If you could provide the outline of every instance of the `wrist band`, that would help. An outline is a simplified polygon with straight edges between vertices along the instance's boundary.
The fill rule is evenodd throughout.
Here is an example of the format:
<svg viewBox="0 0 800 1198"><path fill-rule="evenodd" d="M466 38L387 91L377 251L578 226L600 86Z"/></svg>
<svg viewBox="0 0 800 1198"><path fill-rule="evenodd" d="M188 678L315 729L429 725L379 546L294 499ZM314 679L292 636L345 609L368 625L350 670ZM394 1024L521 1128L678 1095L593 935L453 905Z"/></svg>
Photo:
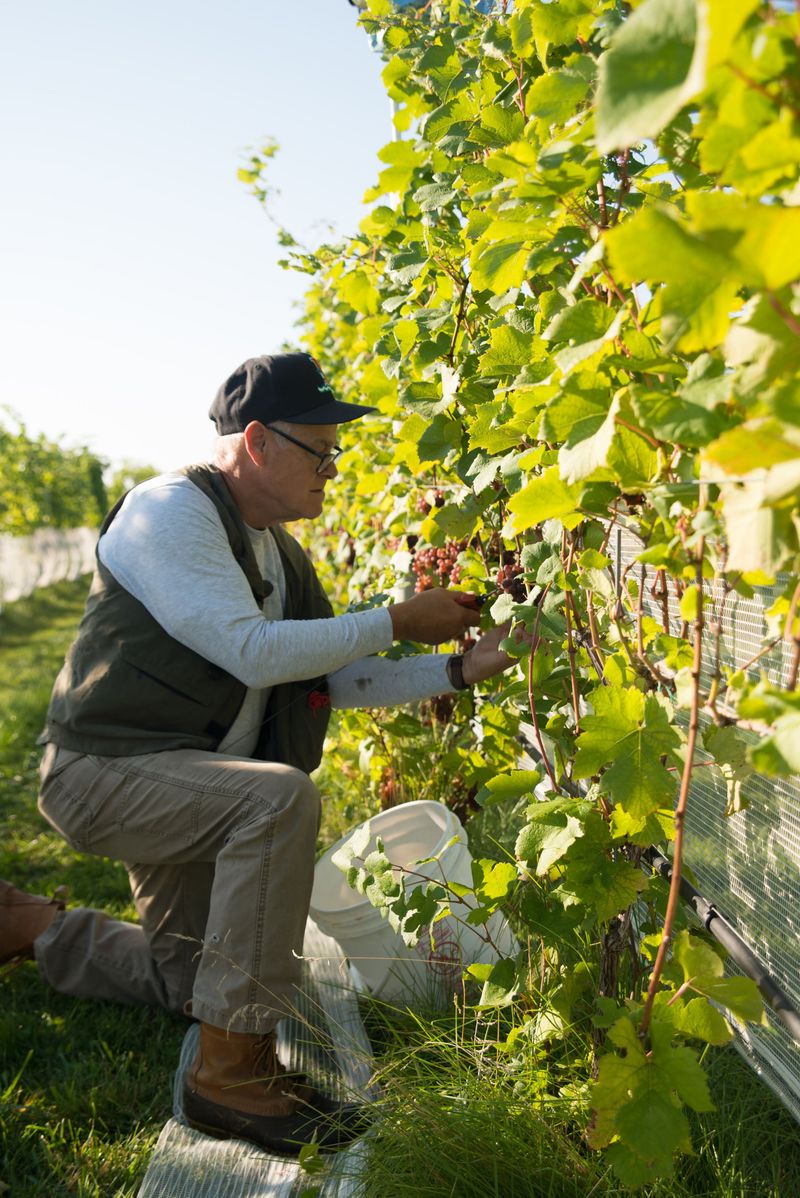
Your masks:
<svg viewBox="0 0 800 1198"><path fill-rule="evenodd" d="M446 669L447 675L453 689L458 691L468 689L469 684L465 682L463 674L463 654L453 654L449 658L446 664Z"/></svg>

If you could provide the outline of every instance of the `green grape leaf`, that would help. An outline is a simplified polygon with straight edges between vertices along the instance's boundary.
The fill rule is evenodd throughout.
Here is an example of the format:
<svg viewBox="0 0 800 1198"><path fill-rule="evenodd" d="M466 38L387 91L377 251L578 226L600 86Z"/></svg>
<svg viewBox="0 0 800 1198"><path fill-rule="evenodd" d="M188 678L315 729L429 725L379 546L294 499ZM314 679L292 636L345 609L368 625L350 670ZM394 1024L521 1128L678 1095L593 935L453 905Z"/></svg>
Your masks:
<svg viewBox="0 0 800 1198"><path fill-rule="evenodd" d="M575 443L593 435L602 425L608 413L608 399L604 392L598 390L587 393L566 390L553 398L542 413L539 435L542 440L553 442L566 442L571 436Z"/></svg>
<svg viewBox="0 0 800 1198"><path fill-rule="evenodd" d="M481 787L476 796L476 802L483 806L487 806L526 794L532 793L542 777L541 771L533 770L513 770L490 779Z"/></svg>
<svg viewBox="0 0 800 1198"><path fill-rule="evenodd" d="M738 1018L749 1021L764 1022L764 1005L756 984L749 977L723 977L724 966L721 958L712 948L697 937L683 929L674 939L672 953L673 959L682 971L684 983L697 992L728 1008Z"/></svg>
<svg viewBox="0 0 800 1198"><path fill-rule="evenodd" d="M533 885L526 885L523 891L520 909L521 916L534 935L539 936L548 944L569 943L575 931L575 927L579 917L574 911L567 911L559 905L549 906L540 892Z"/></svg>
<svg viewBox="0 0 800 1198"><path fill-rule="evenodd" d="M507 898L508 894L517 882L517 866L513 863L479 859L472 862L472 872L474 893L479 902L485 905L493 905Z"/></svg>
<svg viewBox="0 0 800 1198"><path fill-rule="evenodd" d="M599 62L596 124L598 145L602 154L657 135L704 84L704 65L702 55L695 56L696 6L693 0L645 0L614 33L610 46Z"/></svg>
<svg viewBox="0 0 800 1198"><path fill-rule="evenodd" d="M675 209L658 206L646 206L605 234L605 241L615 277L624 282L672 283L677 287L687 287L691 284L703 282L710 287L715 287L729 274L730 264L727 254L693 234L680 219Z"/></svg>
<svg viewBox="0 0 800 1198"><path fill-rule="evenodd" d="M354 858L362 858L370 842L370 832L369 821L363 824L333 853L331 860L336 867L345 872L351 869Z"/></svg>
<svg viewBox="0 0 800 1198"><path fill-rule="evenodd" d="M701 604L701 592L696 584L692 584L686 588L681 598L679 606L680 614L683 621L690 623L696 621L699 615Z"/></svg>
<svg viewBox="0 0 800 1198"><path fill-rule="evenodd" d="M379 293L375 288L366 272L362 270L355 270L343 276L339 285L341 297L356 310L364 315L370 315L378 312Z"/></svg>
<svg viewBox="0 0 800 1198"><path fill-rule="evenodd" d="M522 860L536 865L536 873L540 876L545 875L554 863L562 857L576 840L583 835L584 830L581 821L573 816L562 811L555 811L547 821L540 819L525 825L518 835L515 849L517 857Z"/></svg>
<svg viewBox="0 0 800 1198"><path fill-rule="evenodd" d="M442 508L434 510L429 517L447 537L458 540L470 537L475 531L479 524L481 509L474 496L470 496L459 505L455 504L445 504Z"/></svg>
<svg viewBox="0 0 800 1198"><path fill-rule="evenodd" d="M699 24L702 31L700 41L705 46L706 68L710 69L724 62L728 57L741 28L748 18L759 6L759 0L700 0L698 7Z"/></svg>
<svg viewBox="0 0 800 1198"><path fill-rule="evenodd" d="M793 534L791 513L768 506L764 480L741 486L733 485L721 487L722 511L728 546L727 568L731 571L741 571L746 574L758 571L767 576L773 576L792 558L797 542L796 534Z"/></svg>
<svg viewBox="0 0 800 1198"><path fill-rule="evenodd" d="M578 741L578 751L575 761L575 779L591 777L611 760L619 743L632 733L638 731L644 716L645 697L642 692L634 688L601 687L594 690L588 696L594 711L581 719L582 731Z"/></svg>
<svg viewBox="0 0 800 1198"><path fill-rule="evenodd" d="M460 446L462 434L461 424L457 421L450 419L443 414L438 414L425 429L418 441L418 454L420 462L435 461L444 461L454 450Z"/></svg>
<svg viewBox="0 0 800 1198"><path fill-rule="evenodd" d="M724 967L720 955L706 943L683 929L674 938L672 950L672 958L682 968L684 981L687 981L696 975L722 977Z"/></svg>
<svg viewBox="0 0 800 1198"><path fill-rule="evenodd" d="M517 446L528 430L528 421L522 418L516 418L508 400L504 398L497 400L484 402L471 422L469 433L469 450L481 449L490 454L496 454Z"/></svg>
<svg viewBox="0 0 800 1198"><path fill-rule="evenodd" d="M797 356L796 338L764 295L754 295L743 307L737 319L733 321L723 347L727 364L736 369L734 380L737 392L747 395L759 393L768 382L796 370Z"/></svg>
<svg viewBox="0 0 800 1198"><path fill-rule="evenodd" d="M713 979L700 976L692 980L692 988L727 1009L740 1020L762 1024L766 1024L766 1017L764 1011L764 1003L756 984L752 979L744 977L734 977Z"/></svg>
<svg viewBox="0 0 800 1198"><path fill-rule="evenodd" d="M613 440L617 431L616 421L620 404L619 397L614 397L608 411L599 426L589 436L580 436L586 426L572 428L566 442L559 451L559 467L561 476L567 484L573 484L592 477L606 465Z"/></svg>
<svg viewBox="0 0 800 1198"><path fill-rule="evenodd" d="M564 872L558 887L558 892L565 903L573 901L592 909L598 921L602 923L608 922L633 904L648 885L647 879L639 868L624 860L613 860L599 849L594 837L590 836L576 842L566 858Z"/></svg>
<svg viewBox="0 0 800 1198"><path fill-rule="evenodd" d="M726 192L700 192L692 192L687 198L686 209L694 231L700 234L704 241L731 258L729 269L737 279L746 284L777 291L795 280L800 274L800 208L768 205Z"/></svg>
<svg viewBox="0 0 800 1198"><path fill-rule="evenodd" d="M675 1151L691 1151L691 1138L687 1118L676 1104L659 1090L651 1090L650 1092L638 1093L633 1100L620 1107L615 1120L615 1126L625 1144L647 1163L670 1158Z"/></svg>
<svg viewBox="0 0 800 1198"><path fill-rule="evenodd" d="M721 433L723 427L722 418L713 411L694 403L689 402L677 396L651 391L634 395L632 402L638 425L661 441L672 442L692 447L701 447L706 445Z"/></svg>
<svg viewBox="0 0 800 1198"><path fill-rule="evenodd" d="M606 1150L605 1158L622 1184L633 1189L671 1177L674 1171L672 1159L668 1152L646 1160L620 1140L616 1140Z"/></svg>
<svg viewBox="0 0 800 1198"><path fill-rule="evenodd" d="M489 347L480 359L479 366L481 375L500 376L517 374L520 369L532 362L543 359L545 350L536 339L510 325L504 325L491 329Z"/></svg>
<svg viewBox="0 0 800 1198"><path fill-rule="evenodd" d="M618 426L607 456L607 467L623 490L634 491L650 488L650 482L657 473L659 462L657 452L642 435L624 426ZM606 497L606 505L611 501Z"/></svg>
<svg viewBox="0 0 800 1198"><path fill-rule="evenodd" d="M707 997L695 997L684 1003L679 1003L671 1008L672 1024L680 1034L718 1046L722 1046L730 1042L733 1037L733 1031L722 1013L708 1001Z"/></svg>
<svg viewBox="0 0 800 1198"><path fill-rule="evenodd" d="M785 776L795 773L800 773L800 712L790 712L776 719L772 732L749 750L748 755L749 762L756 770L771 776Z"/></svg>
<svg viewBox="0 0 800 1198"><path fill-rule="evenodd" d="M629 818L642 827L647 817L657 810L670 806L674 798L677 784L677 774L668 772L661 762L663 747L652 742L650 726L646 726L630 734L618 745L613 763L602 776L601 791L624 808ZM678 737L675 733L672 745L677 747Z"/></svg>
<svg viewBox="0 0 800 1198"><path fill-rule="evenodd" d="M406 357L414 347L419 331L419 327L414 319L401 319L394 326L392 330L403 357Z"/></svg>
<svg viewBox="0 0 800 1198"><path fill-rule="evenodd" d="M425 184L413 194L413 198L419 205L421 211L425 212L438 211L449 206L458 194L448 185L438 184Z"/></svg>
<svg viewBox="0 0 800 1198"><path fill-rule="evenodd" d="M754 773L754 767L749 763L747 756L750 745L735 726L719 727L712 724L705 732L703 738L704 747L714 756L714 765L720 771L726 784L727 800L725 815L729 816L743 809L747 805L741 794L743 783Z"/></svg>
<svg viewBox="0 0 800 1198"><path fill-rule="evenodd" d="M604 334L613 322L615 315L614 310L594 299L586 298L579 301L575 304L562 309L550 322L542 335L544 340L555 342L570 342L581 343L594 340Z"/></svg>
<svg viewBox="0 0 800 1198"><path fill-rule="evenodd" d="M500 241L486 240L482 245L479 241L471 257L471 277L473 288L478 291L491 291L496 295L503 295L511 288L519 288L525 275L528 258L528 247L520 241Z"/></svg>
<svg viewBox="0 0 800 1198"><path fill-rule="evenodd" d="M524 128L524 117L517 107L502 107L494 105L483 107L478 128L472 130L472 138L482 144L494 147L503 146L517 139L522 135Z"/></svg>
<svg viewBox="0 0 800 1198"><path fill-rule="evenodd" d="M568 60L562 69L548 72L533 81L525 96L525 109L527 116L536 118L547 131L555 124L563 124L575 113L586 98L594 76L594 62L589 56L577 55Z"/></svg>
<svg viewBox="0 0 800 1198"><path fill-rule="evenodd" d="M483 988L478 1006L488 1008L500 1008L510 1005L519 991L521 984L520 974L515 962L507 957L492 964L475 963L467 966L467 973L483 983Z"/></svg>
<svg viewBox="0 0 800 1198"><path fill-rule="evenodd" d="M407 899L397 905L397 912L400 917L398 929L405 944L409 947L416 945L422 932L435 921L439 908L438 900L442 887L429 887L425 889L419 886L412 890Z"/></svg>
<svg viewBox="0 0 800 1198"><path fill-rule="evenodd" d="M651 1025L652 1063L661 1090L673 1090L684 1103L700 1113L715 1109L710 1094L706 1075L693 1050L684 1046L675 1046L671 1043L673 1032L663 1024L656 1022Z"/></svg>
<svg viewBox="0 0 800 1198"><path fill-rule="evenodd" d="M568 528L574 528L582 518L577 509L582 489L580 484L568 485L561 479L558 466L552 466L536 477L511 498L508 505L513 515L510 523L511 535L522 532L549 519L557 519Z"/></svg>
<svg viewBox="0 0 800 1198"><path fill-rule="evenodd" d="M675 791L677 776L666 769L660 758L676 760L680 739L663 706L653 697L646 697L635 688L604 687L589 694L595 712L583 717L574 770L575 778L591 777L610 761L611 765L601 777L601 791L624 808L631 832L640 830L649 816L670 803Z"/></svg>
<svg viewBox="0 0 800 1198"><path fill-rule="evenodd" d="M800 458L800 440L788 440L782 425L778 421L761 419L747 422L724 433L704 450L704 458L728 473L742 475L777 464Z"/></svg>

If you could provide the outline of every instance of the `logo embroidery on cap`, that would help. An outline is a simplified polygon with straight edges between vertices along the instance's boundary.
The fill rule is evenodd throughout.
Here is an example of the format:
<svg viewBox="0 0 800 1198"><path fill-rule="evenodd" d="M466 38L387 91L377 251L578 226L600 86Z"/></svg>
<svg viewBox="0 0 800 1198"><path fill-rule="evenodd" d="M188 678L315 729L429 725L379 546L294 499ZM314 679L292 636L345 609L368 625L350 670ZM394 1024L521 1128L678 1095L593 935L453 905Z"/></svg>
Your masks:
<svg viewBox="0 0 800 1198"><path fill-rule="evenodd" d="M309 355L311 360L317 369L322 380L322 384L317 387L318 392L321 393L327 392L333 394L332 389L325 379L322 369L318 361L313 356Z"/></svg>

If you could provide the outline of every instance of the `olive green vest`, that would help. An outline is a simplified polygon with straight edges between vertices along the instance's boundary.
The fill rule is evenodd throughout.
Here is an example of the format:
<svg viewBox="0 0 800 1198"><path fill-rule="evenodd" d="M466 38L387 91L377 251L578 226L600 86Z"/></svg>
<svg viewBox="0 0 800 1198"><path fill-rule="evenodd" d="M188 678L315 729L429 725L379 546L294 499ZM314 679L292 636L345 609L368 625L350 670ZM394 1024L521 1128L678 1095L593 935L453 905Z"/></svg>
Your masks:
<svg viewBox="0 0 800 1198"><path fill-rule="evenodd" d="M133 755L183 748L216 750L236 717L246 693L245 684L167 634L145 607L116 581L98 558L95 575L78 633L55 684L42 739L74 751L109 756ZM325 677L277 685L272 690L254 755L258 759L287 763L310 773L319 764L329 716L327 681ZM243 521L219 470L204 463L181 471L213 501L224 526L235 561L244 572L259 608L271 584L262 579ZM273 527L286 578L285 619L329 618L333 611L304 549L282 527ZM109 527L121 507L121 499L102 524L101 535Z"/></svg>

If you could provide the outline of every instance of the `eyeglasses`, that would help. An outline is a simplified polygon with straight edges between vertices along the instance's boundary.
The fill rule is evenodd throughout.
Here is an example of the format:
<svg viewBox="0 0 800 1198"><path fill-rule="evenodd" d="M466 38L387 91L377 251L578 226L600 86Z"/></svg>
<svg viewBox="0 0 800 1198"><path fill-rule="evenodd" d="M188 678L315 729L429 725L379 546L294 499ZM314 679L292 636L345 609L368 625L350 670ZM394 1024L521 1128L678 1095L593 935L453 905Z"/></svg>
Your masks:
<svg viewBox="0 0 800 1198"><path fill-rule="evenodd" d="M320 474L337 461L344 450L335 444L332 450L325 453L321 453L297 439L277 428L273 426L265 426L271 431L316 457L320 461L315 473Z"/></svg>

